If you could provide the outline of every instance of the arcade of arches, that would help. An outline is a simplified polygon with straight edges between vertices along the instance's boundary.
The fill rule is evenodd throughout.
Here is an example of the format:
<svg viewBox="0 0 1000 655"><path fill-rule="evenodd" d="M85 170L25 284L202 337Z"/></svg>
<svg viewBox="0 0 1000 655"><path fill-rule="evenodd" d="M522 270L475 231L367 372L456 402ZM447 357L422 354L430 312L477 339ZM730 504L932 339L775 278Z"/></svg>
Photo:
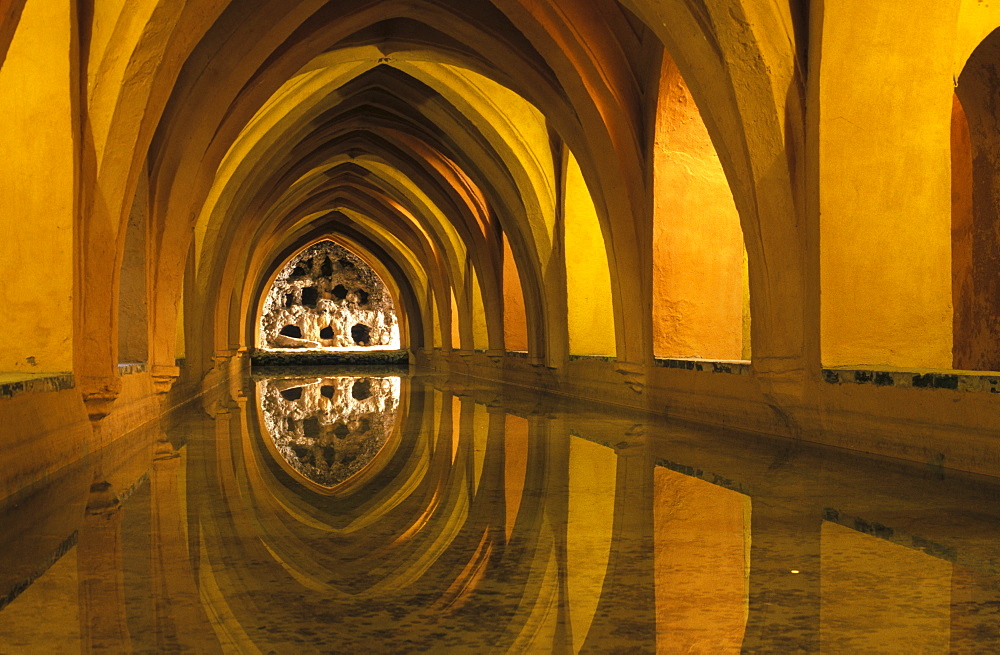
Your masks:
<svg viewBox="0 0 1000 655"><path fill-rule="evenodd" d="M528 389L759 437L829 446L988 476L1000 476L1000 114L1000 4L971 0L916 0L909 2L766 0L0 0L0 301L7 328L0 342L0 501L84 462L93 468L90 505L136 482L117 465L132 435L195 400L223 432L247 418L248 386L239 382L261 340L261 310L273 280L300 254L329 240L371 266L396 312L390 330L420 374ZM374 344L376 328L354 321L350 338L318 323L311 342ZM456 423L493 425L454 396ZM330 476L332 461L302 451L300 460ZM155 441L158 462L176 454L168 440ZM732 520L742 526L744 505L731 505Z"/></svg>
<svg viewBox="0 0 1000 655"><path fill-rule="evenodd" d="M681 418L1000 475L1000 451L995 443L1000 339L1000 249L996 171L1000 148L993 73L1000 60L1000 7L973 0L927 1L924 8L849 0L832 4L763 0L485 0L475 2L156 0L86 4L6 0L0 6L0 196L2 305L9 330L0 344L4 426L0 470L16 489L214 385L256 345L261 299L281 264L311 245L331 238L375 267L397 305L401 344L416 365L605 400ZM77 425L73 438L52 438L54 425Z"/></svg>

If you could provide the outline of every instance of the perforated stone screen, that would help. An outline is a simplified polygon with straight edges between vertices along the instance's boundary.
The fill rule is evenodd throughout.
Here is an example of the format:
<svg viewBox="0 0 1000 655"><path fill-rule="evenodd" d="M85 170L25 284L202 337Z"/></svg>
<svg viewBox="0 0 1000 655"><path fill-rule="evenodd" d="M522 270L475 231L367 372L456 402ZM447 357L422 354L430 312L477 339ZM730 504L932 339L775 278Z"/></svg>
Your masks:
<svg viewBox="0 0 1000 655"><path fill-rule="evenodd" d="M330 241L322 241L304 250L279 271L265 299L260 322L260 344L262 348L281 349L322 349L399 348L400 343L397 317L392 299L385 285L372 268L361 259L343 247Z"/></svg>

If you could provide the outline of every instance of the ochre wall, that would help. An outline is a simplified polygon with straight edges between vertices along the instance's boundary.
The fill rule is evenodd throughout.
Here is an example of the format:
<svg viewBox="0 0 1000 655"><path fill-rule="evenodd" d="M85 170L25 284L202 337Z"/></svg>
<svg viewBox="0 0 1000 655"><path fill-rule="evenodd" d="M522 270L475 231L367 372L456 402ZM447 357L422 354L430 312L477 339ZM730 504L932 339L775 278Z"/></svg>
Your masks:
<svg viewBox="0 0 1000 655"><path fill-rule="evenodd" d="M744 358L743 332L744 296L747 274L742 230L727 178L697 107L673 60L665 56L660 81L653 163L654 193L653 235L653 349L657 357L695 357L738 360Z"/></svg>
<svg viewBox="0 0 1000 655"><path fill-rule="evenodd" d="M565 172L565 209L564 214L569 340L570 354L614 356L616 352L615 329L610 282L604 239L592 198L575 157L568 151Z"/></svg>
<svg viewBox="0 0 1000 655"><path fill-rule="evenodd" d="M468 282L471 286L471 301L474 348L480 350L485 350L489 348L489 336L488 334L483 296L478 277L473 270Z"/></svg>
<svg viewBox="0 0 1000 655"><path fill-rule="evenodd" d="M148 175L141 175L124 237L124 248L119 285L119 362L147 362L148 316L146 263L148 207Z"/></svg>
<svg viewBox="0 0 1000 655"><path fill-rule="evenodd" d="M37 0L27 3L0 73L0 229L4 236L0 240L0 300L7 328L0 342L0 371L69 372L73 367L74 283L74 229L76 124L73 112L74 80L69 55L72 30L69 4Z"/></svg>
<svg viewBox="0 0 1000 655"><path fill-rule="evenodd" d="M523 293L520 278L506 234L504 234L503 239L504 250L503 257L504 334L505 349L509 351L528 351L528 337L526 312Z"/></svg>
<svg viewBox="0 0 1000 655"><path fill-rule="evenodd" d="M822 56L819 67L819 189L822 350L822 364L950 368L952 363L951 190L949 148L953 81L951 60L941 54L950 52L956 11L949 3L927 3L919 13L910 5L849 0L823 5Z"/></svg>

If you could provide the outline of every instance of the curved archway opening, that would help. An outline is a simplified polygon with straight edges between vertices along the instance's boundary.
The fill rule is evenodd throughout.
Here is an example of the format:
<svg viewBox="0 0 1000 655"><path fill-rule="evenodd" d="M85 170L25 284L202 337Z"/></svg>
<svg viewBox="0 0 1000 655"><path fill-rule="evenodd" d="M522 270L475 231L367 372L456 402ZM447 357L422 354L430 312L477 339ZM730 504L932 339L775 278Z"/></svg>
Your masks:
<svg viewBox="0 0 1000 655"><path fill-rule="evenodd" d="M273 279L265 297L258 320L258 345L265 350L325 350L400 349L399 325L395 304L387 287L375 271L362 259L341 245L324 239L304 249L285 264Z"/></svg>

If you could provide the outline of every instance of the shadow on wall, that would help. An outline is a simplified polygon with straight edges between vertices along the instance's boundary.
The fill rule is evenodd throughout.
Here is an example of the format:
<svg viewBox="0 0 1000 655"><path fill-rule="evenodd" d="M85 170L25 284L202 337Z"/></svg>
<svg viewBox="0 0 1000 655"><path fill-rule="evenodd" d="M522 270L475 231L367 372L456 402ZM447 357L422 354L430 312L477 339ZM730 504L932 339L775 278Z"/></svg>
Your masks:
<svg viewBox="0 0 1000 655"><path fill-rule="evenodd" d="M392 299L384 283L365 262L344 248L330 241L322 241L304 250L285 265L279 272L271 286L263 306L260 322L260 343L262 348L323 349L386 348L398 349L400 341L397 317Z"/></svg>

